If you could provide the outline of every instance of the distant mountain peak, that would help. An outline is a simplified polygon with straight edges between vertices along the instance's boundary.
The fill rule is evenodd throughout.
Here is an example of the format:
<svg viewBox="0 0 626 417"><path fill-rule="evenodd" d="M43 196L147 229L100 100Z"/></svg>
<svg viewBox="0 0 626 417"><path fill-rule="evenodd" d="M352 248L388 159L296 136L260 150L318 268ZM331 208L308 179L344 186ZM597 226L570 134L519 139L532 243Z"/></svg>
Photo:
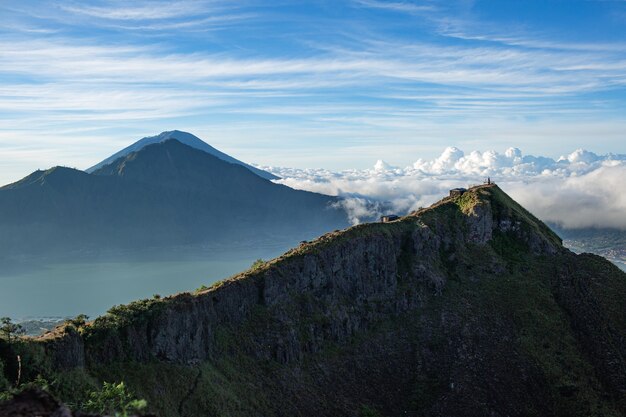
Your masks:
<svg viewBox="0 0 626 417"><path fill-rule="evenodd" d="M144 183L157 184L161 187L172 187L178 189L189 187L200 187L206 191L210 184L225 183L237 177L239 181L251 184L267 183L267 181L240 164L232 164L209 153L183 142L177 137L163 135L164 140L150 144L117 159L90 174L96 176L116 176Z"/></svg>
<svg viewBox="0 0 626 417"><path fill-rule="evenodd" d="M175 139L183 144L208 153L226 162L243 166L255 174L263 178L270 180L279 178L272 174L254 167L236 159L214 148L199 138L192 134L187 132L176 130L165 131L155 136L145 137L131 145L125 148L85 171L89 173L92 173L102 168L131 153L136 152L149 145L160 143L170 140Z"/></svg>
<svg viewBox="0 0 626 417"><path fill-rule="evenodd" d="M230 163L181 141L187 138L165 133L153 143L139 148L91 173L69 168L56 167L46 171L37 171L19 181L0 190L0 263L32 257L38 259L65 259L98 257L105 254L141 254L152 250L163 253L183 247L196 251L209 247L223 247L230 242L292 242L310 238L326 231L347 226L345 213L337 204L338 198L289 188L260 177L242 165Z"/></svg>
<svg viewBox="0 0 626 417"><path fill-rule="evenodd" d="M47 181L63 181L74 178L86 176L85 172L72 168L61 166L55 166L45 170L38 170L18 181L7 185L3 187L0 187L0 189L16 189L35 184L42 184Z"/></svg>
<svg viewBox="0 0 626 417"><path fill-rule="evenodd" d="M143 146L154 143L159 143L174 139L182 143L195 148L204 150L203 147L210 146L199 138L191 133L178 130L173 130L169 131L165 131L155 136L143 138L138 142L144 141Z"/></svg>

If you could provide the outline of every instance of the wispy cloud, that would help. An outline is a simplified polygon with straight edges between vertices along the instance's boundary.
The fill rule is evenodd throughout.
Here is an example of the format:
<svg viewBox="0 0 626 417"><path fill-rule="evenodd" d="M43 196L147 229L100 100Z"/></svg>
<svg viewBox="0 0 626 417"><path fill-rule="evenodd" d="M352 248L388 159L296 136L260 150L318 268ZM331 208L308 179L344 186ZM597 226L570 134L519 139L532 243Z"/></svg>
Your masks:
<svg viewBox="0 0 626 417"><path fill-rule="evenodd" d="M191 130L253 162L321 166L366 166L374 156L431 156L436 143L484 147L521 142L531 150L553 155L567 146L584 146L592 140L600 144L599 151L622 150L626 108L626 50L620 42L587 38L565 40L521 27L502 27L455 10L457 2L354 0L331 12L313 1L292 6L259 2L189 1L127 2L104 0L96 2L26 2L0 3L0 153L17 140L44 137L41 160L51 165L68 161L81 166L98 161L120 143L173 128ZM66 150L63 157L55 160L54 142L71 135L82 156L74 163L74 151ZM24 173L11 167L0 174L7 182ZM33 166L26 161L32 154L21 153L24 168ZM269 151L258 153L259 142Z"/></svg>
<svg viewBox="0 0 626 417"><path fill-rule="evenodd" d="M194 32L224 29L245 20L254 18L255 14L240 12L241 6L230 2L197 0L189 1L171 1L167 0L149 1L122 2L115 0L104 0L88 4L81 2L67 2L42 6L36 2L0 6L0 10L5 9L13 20L51 25L72 33L78 28L87 31L95 29L106 29L119 32L131 31L136 32L146 31L159 35L173 30Z"/></svg>
<svg viewBox="0 0 626 417"><path fill-rule="evenodd" d="M206 11L207 2L199 1L182 1L170 2L155 1L147 3L143 2L124 3L120 6L115 6L109 3L107 6L91 6L80 3L72 5L62 5L58 6L63 10L71 13L104 19L115 20L131 20L135 21L144 20L157 20L175 18L186 16L193 16ZM129 3L134 5L129 7Z"/></svg>
<svg viewBox="0 0 626 417"><path fill-rule="evenodd" d="M418 4L414 2L404 1L400 1L396 2L392 1L364 0L353 0L353 3L358 6L401 12L414 13L431 12L437 10L437 7L431 3L426 3Z"/></svg>
<svg viewBox="0 0 626 417"><path fill-rule="evenodd" d="M325 74L331 84L335 76L341 81L348 76L355 83L389 85L394 89L413 90L420 89L420 85L393 85L398 82L408 82L470 87L516 91L554 95L601 90L622 81L626 60L619 57L604 60L602 64L590 64L598 58L591 53L559 54L484 48L437 47L430 45L379 44L367 50L343 55L325 55L309 58L246 58L194 52L187 54L164 54L153 47L115 46L97 46L86 44L77 44L59 39L52 41L44 41L0 42L2 73L22 76L26 75L54 79L59 82L99 80L134 82L169 82L175 84L189 83L218 78L245 81L242 77ZM304 80L299 86L306 88L308 83Z"/></svg>

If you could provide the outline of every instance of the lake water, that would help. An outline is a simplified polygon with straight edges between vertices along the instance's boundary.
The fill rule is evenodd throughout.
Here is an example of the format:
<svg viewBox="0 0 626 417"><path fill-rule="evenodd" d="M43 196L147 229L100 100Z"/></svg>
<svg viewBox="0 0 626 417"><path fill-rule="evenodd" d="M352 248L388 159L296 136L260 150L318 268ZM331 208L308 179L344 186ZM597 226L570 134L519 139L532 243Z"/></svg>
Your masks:
<svg viewBox="0 0 626 417"><path fill-rule="evenodd" d="M113 305L122 304L138 299L149 298L156 294L164 296L184 291L192 291L203 285L208 285L249 268L255 259L261 258L266 259L279 255L283 251L271 250L247 251L238 256L224 254L213 256L209 259L196 260L152 262L140 261L54 264L25 271L15 271L8 273L0 273L0 316L9 316L18 320L29 318L58 316L62 317L73 316L83 313L93 318L104 313Z"/></svg>
<svg viewBox="0 0 626 417"><path fill-rule="evenodd" d="M139 299L148 298L156 294L164 296L184 291L192 291L203 285L208 285L249 268L256 258L270 259L283 253L288 245L282 245L272 248L242 248L204 256L189 260L140 261L54 264L27 270L7 272L0 271L0 317L8 316L17 320L45 317L69 317L83 313L93 318L104 313L114 305L127 303ZM619 267L626 270L626 263L616 262Z"/></svg>

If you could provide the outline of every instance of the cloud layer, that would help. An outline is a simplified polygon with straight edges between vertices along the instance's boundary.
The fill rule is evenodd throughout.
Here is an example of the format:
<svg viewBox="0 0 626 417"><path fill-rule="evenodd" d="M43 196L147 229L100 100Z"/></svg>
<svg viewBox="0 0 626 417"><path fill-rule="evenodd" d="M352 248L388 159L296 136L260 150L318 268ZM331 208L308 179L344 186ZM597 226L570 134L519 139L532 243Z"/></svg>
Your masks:
<svg viewBox="0 0 626 417"><path fill-rule="evenodd" d="M400 168L379 160L372 169L335 172L321 169L296 169L269 167L262 167L281 177L280 183L296 188L344 197L342 204L353 223L372 220L385 213L404 214L435 202L447 193L450 188L479 184L489 177L514 198L543 220L560 224L565 228L608 227L626 230L626 194L623 189L626 178L626 155L620 154L599 155L580 149L556 159L540 156L524 155L519 148L510 148L502 153L491 150L483 152L477 151L466 153L455 147L447 147L439 157L432 160L419 159L411 166Z"/></svg>

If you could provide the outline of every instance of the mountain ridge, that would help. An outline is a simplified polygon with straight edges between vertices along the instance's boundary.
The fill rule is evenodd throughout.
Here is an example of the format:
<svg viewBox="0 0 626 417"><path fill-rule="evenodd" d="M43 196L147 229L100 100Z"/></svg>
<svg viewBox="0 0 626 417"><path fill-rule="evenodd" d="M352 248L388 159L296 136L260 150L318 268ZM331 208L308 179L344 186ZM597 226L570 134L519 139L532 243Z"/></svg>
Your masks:
<svg viewBox="0 0 626 417"><path fill-rule="evenodd" d="M374 409L382 416L479 416L488 415L619 416L625 411L626 376L625 311L626 275L606 260L589 254L576 255L565 249L554 233L494 185L474 187L461 196L444 198L441 202L393 222L358 225L303 244L276 259L203 290L113 307L108 314L85 326L67 326L36 340L31 347L78 392L93 378L110 381L123 379L162 416L197 415L264 416L357 416Z"/></svg>
<svg viewBox="0 0 626 417"><path fill-rule="evenodd" d="M87 256L114 249L120 252L187 245L210 245L233 240L253 241L264 236L285 239L295 242L313 237L326 231L347 225L345 213L333 206L337 198L289 188L260 177L245 167L227 162L206 152L187 146L175 138L143 147L90 174L70 168L57 167L44 171L37 171L21 180L0 189L0 233L6 237L0 244L0 256L17 258L45 256Z"/></svg>
<svg viewBox="0 0 626 417"><path fill-rule="evenodd" d="M0 187L0 189L17 189L36 184L40 185L45 181L51 177L66 176L70 175L83 176L87 173L78 169L62 166L56 166L45 170L38 170L13 183Z"/></svg>

